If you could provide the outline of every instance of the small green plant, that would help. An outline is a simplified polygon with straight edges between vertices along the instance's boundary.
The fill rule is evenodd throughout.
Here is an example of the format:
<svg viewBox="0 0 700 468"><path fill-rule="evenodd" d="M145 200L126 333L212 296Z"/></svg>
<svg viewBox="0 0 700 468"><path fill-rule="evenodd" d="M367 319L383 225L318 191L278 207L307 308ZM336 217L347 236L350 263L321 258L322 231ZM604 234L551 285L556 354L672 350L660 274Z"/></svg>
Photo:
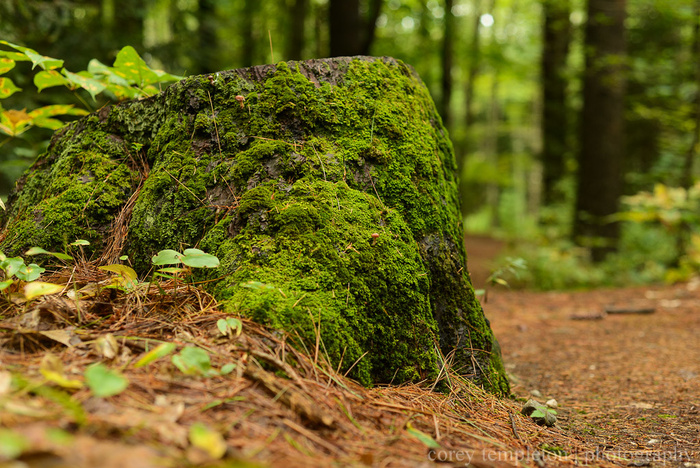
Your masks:
<svg viewBox="0 0 700 468"><path fill-rule="evenodd" d="M527 270L528 268L526 260L522 258L518 258L506 257L504 264L491 273L491 274L487 279L487 283L492 286L498 284L510 288L510 284L507 278L519 279L522 272ZM475 290L475 295L486 297L486 289Z"/></svg>

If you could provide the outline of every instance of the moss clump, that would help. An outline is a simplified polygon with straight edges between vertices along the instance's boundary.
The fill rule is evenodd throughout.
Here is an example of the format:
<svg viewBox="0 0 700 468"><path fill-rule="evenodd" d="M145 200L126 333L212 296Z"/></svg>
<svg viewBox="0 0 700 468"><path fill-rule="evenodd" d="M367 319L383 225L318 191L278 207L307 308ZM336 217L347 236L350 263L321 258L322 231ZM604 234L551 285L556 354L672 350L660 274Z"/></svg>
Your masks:
<svg viewBox="0 0 700 468"><path fill-rule="evenodd" d="M151 172L141 186L133 211L125 251L141 271L147 269L150 256L160 249L198 246L220 257L224 278L209 285L229 310L245 314L311 344L319 333L330 359L365 383L413 380L435 377L438 367L437 345L462 372L495 392L507 392L507 383L489 326L471 288L465 266L452 147L425 87L411 68L394 59L342 58L301 62L292 62L219 73L215 80L191 76L151 100L114 107L61 135L45 160L52 163L37 168L26 180L42 178L41 186L50 186L67 174L63 157L81 147L75 142L101 135L123 141L137 141ZM127 164L122 175L104 180L107 208L95 207L95 233L108 229L108 217L135 189L133 169ZM8 237L2 247L39 243L26 233L60 221L62 232L75 232L86 220L54 213L42 218L21 216L14 206L8 226L23 220L27 227L10 242ZM50 196L39 187L24 191L14 205L27 207ZM125 164L114 153L91 150L91 159L103 154L107 164ZM58 239L45 237L45 248Z"/></svg>

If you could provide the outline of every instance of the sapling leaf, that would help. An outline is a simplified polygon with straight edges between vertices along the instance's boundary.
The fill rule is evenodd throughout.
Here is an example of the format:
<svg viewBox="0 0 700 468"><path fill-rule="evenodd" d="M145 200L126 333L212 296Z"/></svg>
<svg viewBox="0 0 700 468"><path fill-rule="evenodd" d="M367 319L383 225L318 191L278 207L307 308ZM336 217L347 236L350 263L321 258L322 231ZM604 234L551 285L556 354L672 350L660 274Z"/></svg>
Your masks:
<svg viewBox="0 0 700 468"><path fill-rule="evenodd" d="M46 295L56 294L62 291L65 286L63 285L37 281L32 282L28 283L24 286L24 294L26 299L30 300Z"/></svg>
<svg viewBox="0 0 700 468"><path fill-rule="evenodd" d="M33 256L34 255L45 254L53 256L62 260L66 260L70 261L74 258L64 253L58 252L49 252L42 248L38 247L32 247L26 251L25 255Z"/></svg>
<svg viewBox="0 0 700 468"><path fill-rule="evenodd" d="M191 346L183 348L177 355L172 356L172 363L182 372L187 375L198 375L210 376L215 375L218 373L212 368L210 358L207 352L203 349Z"/></svg>
<svg viewBox="0 0 700 468"><path fill-rule="evenodd" d="M107 397L117 395L127 388L129 381L119 373L108 368L101 363L97 363L87 368L84 375L87 384L95 396L100 397Z"/></svg>
<svg viewBox="0 0 700 468"><path fill-rule="evenodd" d="M69 81L56 70L42 70L35 75L33 79L34 84L37 88L38 92L40 92L44 89L51 87L68 85Z"/></svg>
<svg viewBox="0 0 700 468"><path fill-rule="evenodd" d="M90 242L86 240L82 239L77 239L77 240L73 242L70 244L68 245L75 246L85 246L90 245Z"/></svg>
<svg viewBox="0 0 700 468"><path fill-rule="evenodd" d="M6 57L0 57L0 74L2 74L6 73L11 70L16 66L16 61L10 58Z"/></svg>
<svg viewBox="0 0 700 468"><path fill-rule="evenodd" d="M225 319L219 319L217 322L217 326L222 335L226 335L232 337L234 330L236 338L241 334L242 330L242 322L236 318L230 317Z"/></svg>
<svg viewBox="0 0 700 468"><path fill-rule="evenodd" d="M21 91L21 88L18 88L11 79L7 78L0 78L0 99L4 99L7 98L16 92Z"/></svg>
<svg viewBox="0 0 700 468"><path fill-rule="evenodd" d="M152 350L148 352L135 363L133 367L139 368L148 365L153 362L173 352L176 348L175 344L171 343L162 343Z"/></svg>
<svg viewBox="0 0 700 468"><path fill-rule="evenodd" d="M16 273L17 278L21 280L29 282L34 281L40 277L45 271L45 269L36 264L33 263L27 266L22 265Z"/></svg>
<svg viewBox="0 0 700 468"><path fill-rule="evenodd" d="M182 263L181 258L182 254L176 251L169 249L160 250L156 255L152 257L152 263L157 266Z"/></svg>
<svg viewBox="0 0 700 468"><path fill-rule="evenodd" d="M193 268L215 268L219 266L219 259L215 256L204 252L198 249L190 248L192 249L187 249L183 252L184 254L181 258L182 263Z"/></svg>
<svg viewBox="0 0 700 468"><path fill-rule="evenodd" d="M0 291L1 291L7 288L13 284L15 282L11 279L7 279L9 280L0 281Z"/></svg>

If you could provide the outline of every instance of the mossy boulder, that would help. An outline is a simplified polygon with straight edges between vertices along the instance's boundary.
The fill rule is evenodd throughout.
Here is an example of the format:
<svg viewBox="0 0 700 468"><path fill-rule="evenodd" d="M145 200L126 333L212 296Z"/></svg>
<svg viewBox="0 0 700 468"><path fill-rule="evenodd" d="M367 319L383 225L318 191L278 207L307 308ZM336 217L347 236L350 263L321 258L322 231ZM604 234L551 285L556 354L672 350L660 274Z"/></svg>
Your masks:
<svg viewBox="0 0 700 468"><path fill-rule="evenodd" d="M196 247L220 257L221 268L199 274L228 311L244 314L314 346L319 335L321 349L337 365L365 384L437 378L442 365L440 350L452 366L493 392L507 392L508 386L495 340L470 283L463 244L453 149L426 88L412 68L392 58L355 57L280 63L187 78L152 98L106 107L57 131L48 150L19 182L1 222L0 249L14 255L33 245L58 250L79 237L92 242L88 253L112 263L125 253L142 274L150 268L150 257L161 249Z"/></svg>

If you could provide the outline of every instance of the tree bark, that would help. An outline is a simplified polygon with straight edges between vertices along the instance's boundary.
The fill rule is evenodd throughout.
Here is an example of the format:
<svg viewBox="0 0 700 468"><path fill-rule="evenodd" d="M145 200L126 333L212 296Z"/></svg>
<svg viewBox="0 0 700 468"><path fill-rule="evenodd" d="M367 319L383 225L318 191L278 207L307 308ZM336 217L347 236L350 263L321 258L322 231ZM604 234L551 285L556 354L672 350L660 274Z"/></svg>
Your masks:
<svg viewBox="0 0 700 468"><path fill-rule="evenodd" d="M221 259L220 269L196 274L230 313L243 314L313 348L320 337L331 363L365 384L438 379L442 362L435 348L450 359L452 367L495 393L509 392L496 341L468 279L457 191L456 163L450 142L425 85L409 66L390 58L357 57L286 63L220 72L214 80L209 75L189 77L152 98L106 107L59 130L45 154L19 183L0 219L0 250L12 256L34 245L58 251L77 237L91 241L84 253L113 264L124 253L142 275L150 269L150 258L161 249L197 247Z"/></svg>
<svg viewBox="0 0 700 468"><path fill-rule="evenodd" d="M287 58L291 60L298 60L302 58L305 39L304 35L307 13L309 5L309 0L294 0L290 8L290 13L289 38L287 44Z"/></svg>
<svg viewBox="0 0 700 468"><path fill-rule="evenodd" d="M452 95L453 81L452 77L454 40L454 16L452 12L453 0L445 0L444 31L441 56L442 60L442 91L440 105L440 111L445 127L449 130L451 126L450 104Z"/></svg>
<svg viewBox="0 0 700 468"><path fill-rule="evenodd" d="M625 144L624 119L626 80L626 45L624 24L626 0L589 0L585 44L586 55L583 85L583 106L581 116L581 146L578 159L577 195L573 233L575 242L591 248L592 259L597 262L601 261L616 248L619 235L619 223L612 221L610 217L618 211L618 204L623 188L623 173L622 168Z"/></svg>
<svg viewBox="0 0 700 468"><path fill-rule="evenodd" d="M543 28L544 43L541 63L543 107L541 130L543 142L541 159L543 167L543 203L548 206L561 200L561 195L556 191L557 184L566 173L566 158L570 154L568 137L569 131L569 122L567 104L567 59L571 35L571 28L569 19L570 11L570 0L543 0L544 23Z"/></svg>
<svg viewBox="0 0 700 468"><path fill-rule="evenodd" d="M361 33L360 0L330 0L329 7L330 47L330 54L332 57L341 56L350 56L359 55L362 50Z"/></svg>

